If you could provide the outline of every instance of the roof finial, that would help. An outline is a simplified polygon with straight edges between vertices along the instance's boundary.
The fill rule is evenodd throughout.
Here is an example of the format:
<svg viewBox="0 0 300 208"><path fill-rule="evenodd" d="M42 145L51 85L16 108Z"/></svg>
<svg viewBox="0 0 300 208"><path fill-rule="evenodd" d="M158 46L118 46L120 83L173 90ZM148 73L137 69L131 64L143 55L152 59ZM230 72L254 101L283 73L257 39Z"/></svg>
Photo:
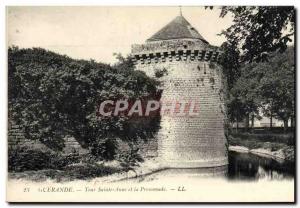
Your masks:
<svg viewBox="0 0 300 208"><path fill-rule="evenodd" d="M182 8L183 7L179 6L180 14L181 17L182 15Z"/></svg>

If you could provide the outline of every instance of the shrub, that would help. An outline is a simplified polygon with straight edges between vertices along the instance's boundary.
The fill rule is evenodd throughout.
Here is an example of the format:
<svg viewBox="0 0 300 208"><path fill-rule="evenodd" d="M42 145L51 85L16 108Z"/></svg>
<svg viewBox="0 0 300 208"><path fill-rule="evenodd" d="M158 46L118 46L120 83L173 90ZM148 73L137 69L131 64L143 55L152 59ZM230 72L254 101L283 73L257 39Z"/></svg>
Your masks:
<svg viewBox="0 0 300 208"><path fill-rule="evenodd" d="M108 139L99 138L97 139L96 139L92 142L91 143L90 147L92 155L99 158L104 158L108 160L114 159L114 157L116 153L116 144L117 146L116 140L112 138Z"/></svg>
<svg viewBox="0 0 300 208"><path fill-rule="evenodd" d="M156 78L160 78L163 77L163 76L168 74L168 71L164 68L162 69L155 69L155 76Z"/></svg>
<svg viewBox="0 0 300 208"><path fill-rule="evenodd" d="M8 151L8 170L11 171L17 171L36 170L40 170L47 167L50 163L51 155L43 152L41 151L24 148L22 148L16 147L18 148L10 149Z"/></svg>
<svg viewBox="0 0 300 208"><path fill-rule="evenodd" d="M49 168L58 169L62 169L67 166L75 163L79 163L80 162L80 158L79 154L71 154L67 155L55 154L51 154L52 158L50 160Z"/></svg>
<svg viewBox="0 0 300 208"><path fill-rule="evenodd" d="M21 147L11 148L8 150L8 170L18 172L31 170L54 169L61 169L66 166L75 163L79 162L79 155L63 155L50 151L44 151L37 149L25 147Z"/></svg>
<svg viewBox="0 0 300 208"><path fill-rule="evenodd" d="M61 174L64 174L57 178L61 178L59 177L67 178L68 180L81 179L89 179L97 177L100 177L112 174L120 171L122 169L115 168L97 164L96 163L92 164L87 163L85 164L78 164L64 167L62 170Z"/></svg>
<svg viewBox="0 0 300 208"><path fill-rule="evenodd" d="M120 165L127 171L133 169L133 167L138 166L139 166L139 162L143 162L144 160L140 154L138 153L139 149L140 148L136 148L132 147L127 151L124 151L120 152L117 156L117 160L120 161Z"/></svg>

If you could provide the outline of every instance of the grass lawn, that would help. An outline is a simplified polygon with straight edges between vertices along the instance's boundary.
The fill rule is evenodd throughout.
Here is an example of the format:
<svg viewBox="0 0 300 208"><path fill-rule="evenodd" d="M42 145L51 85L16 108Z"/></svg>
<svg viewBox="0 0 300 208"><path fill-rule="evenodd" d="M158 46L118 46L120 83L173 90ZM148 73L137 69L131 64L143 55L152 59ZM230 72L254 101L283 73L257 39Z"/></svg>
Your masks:
<svg viewBox="0 0 300 208"><path fill-rule="evenodd" d="M243 146L248 148L249 149L257 149L259 148L266 149L271 151L275 151L282 150L288 160L294 160L294 135L292 134L264 134L242 133L232 133L232 131L229 135L228 140L229 145L234 146Z"/></svg>

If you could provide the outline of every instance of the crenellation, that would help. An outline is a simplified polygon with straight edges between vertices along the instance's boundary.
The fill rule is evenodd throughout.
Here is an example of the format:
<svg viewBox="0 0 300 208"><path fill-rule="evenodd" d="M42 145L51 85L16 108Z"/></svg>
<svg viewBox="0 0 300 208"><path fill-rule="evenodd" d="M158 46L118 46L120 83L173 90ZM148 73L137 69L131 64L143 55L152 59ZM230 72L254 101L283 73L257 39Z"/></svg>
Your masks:
<svg viewBox="0 0 300 208"><path fill-rule="evenodd" d="M190 58L190 60L194 61L195 57L195 55L196 51L191 51Z"/></svg>
<svg viewBox="0 0 300 208"><path fill-rule="evenodd" d="M138 62L145 63L151 63L152 61L156 63L156 60L164 62L167 57L169 61L177 60L175 61L186 60L191 60L193 61L198 59L198 61L202 60L209 61L218 62L218 57L219 59L220 52L218 48L207 44L200 40L193 40L182 39L178 40L171 40L157 41L144 44L136 44L132 46L132 58L134 63ZM149 62L149 58L151 59Z"/></svg>
<svg viewBox="0 0 300 208"><path fill-rule="evenodd" d="M173 60L173 58L172 51L168 52L168 57L170 62L174 61Z"/></svg>
<svg viewBox="0 0 300 208"><path fill-rule="evenodd" d="M200 61L204 60L205 61L209 61L218 63L220 59L220 52L218 51L210 51L200 50L202 51L196 50L173 50L175 51L170 51L151 53L143 54L137 55L139 54L132 54L131 59L134 64L142 63L142 64L146 63L151 64L152 62L156 63L161 62L165 62L166 58L167 59L172 62L173 60L176 61L182 61L180 60L188 61L186 60L195 61Z"/></svg>

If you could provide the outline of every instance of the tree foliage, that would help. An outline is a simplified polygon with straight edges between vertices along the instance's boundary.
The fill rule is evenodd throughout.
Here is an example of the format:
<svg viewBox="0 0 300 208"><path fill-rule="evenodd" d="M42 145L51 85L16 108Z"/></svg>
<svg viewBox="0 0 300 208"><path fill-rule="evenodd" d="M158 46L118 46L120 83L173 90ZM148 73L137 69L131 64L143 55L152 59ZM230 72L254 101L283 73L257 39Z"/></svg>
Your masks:
<svg viewBox="0 0 300 208"><path fill-rule="evenodd" d="M115 100L120 98L125 99L135 99L143 97L150 97L156 94L156 82L146 76L143 72L123 69L125 67L113 67L93 61L76 60L40 48L26 49L19 49L16 47L8 48L8 95L9 117L18 124L24 126L25 132L25 136L30 139L39 140L53 148L60 149L64 146L62 139L66 136L72 136L80 142L83 146L91 148L94 154L106 158L112 158L116 147L116 139L120 139L126 141L134 141L140 138L145 139L156 131L157 121L154 119L141 122L138 117L133 118L125 116L100 117L96 115L98 104L102 101L109 99Z"/></svg>
<svg viewBox="0 0 300 208"><path fill-rule="evenodd" d="M227 88L230 90L234 85L241 74L240 63L240 52L237 47L237 43L235 42L224 42L221 46L220 48L222 52L221 57L221 63L223 70L224 75L226 76L227 84Z"/></svg>
<svg viewBox="0 0 300 208"><path fill-rule="evenodd" d="M225 36L227 40L221 48L224 51L222 63L227 80L228 94L227 104L229 119L236 122L242 121L245 118L249 118L249 114L258 115L258 110L263 108L265 116L273 116L285 121L289 117L294 116L294 74L293 61L294 57L291 53L291 49L284 53L289 46L289 42L293 41L295 22L295 11L294 7L262 6L225 6L221 8L220 18L231 15L234 23L220 34ZM206 7L212 10L213 7Z"/></svg>
<svg viewBox="0 0 300 208"><path fill-rule="evenodd" d="M237 43L242 52L242 61L266 61L268 53L278 51L282 52L286 50L288 42L292 41L291 37L294 35L295 17L295 12L294 7L284 6L223 6L219 17L223 17L230 13L233 18L233 24L221 33L225 36L228 42L233 42Z"/></svg>
<svg viewBox="0 0 300 208"><path fill-rule="evenodd" d="M259 83L258 88L259 93L262 102L265 115L274 117L285 122L285 128L287 128L287 122L290 118L294 118L295 100L295 78L294 51L294 47L289 47L286 52L282 54L277 52L273 54L268 63L261 63L256 66L252 71L260 71L260 74L257 75Z"/></svg>
<svg viewBox="0 0 300 208"><path fill-rule="evenodd" d="M226 78L226 89L227 87L226 93L227 91L226 98L226 104L228 117L230 121L238 121L242 120L244 113L244 107L241 102L237 95L232 89L241 75L240 60L240 53L237 47L237 43L233 42L225 42L221 45L220 49L222 50L221 57L221 63L223 70L223 72Z"/></svg>
<svg viewBox="0 0 300 208"><path fill-rule="evenodd" d="M272 116L278 119L285 121L285 125L287 125L287 120L294 117L295 101L294 103L295 95L295 83L294 48L290 46L284 53L276 52L271 54L268 62L250 63L244 65L241 70L242 73L235 85L231 90L231 93L235 95L234 97L240 101L240 105L244 111L242 114L246 115L250 113L258 113L258 108L263 109L264 115L270 117Z"/></svg>

